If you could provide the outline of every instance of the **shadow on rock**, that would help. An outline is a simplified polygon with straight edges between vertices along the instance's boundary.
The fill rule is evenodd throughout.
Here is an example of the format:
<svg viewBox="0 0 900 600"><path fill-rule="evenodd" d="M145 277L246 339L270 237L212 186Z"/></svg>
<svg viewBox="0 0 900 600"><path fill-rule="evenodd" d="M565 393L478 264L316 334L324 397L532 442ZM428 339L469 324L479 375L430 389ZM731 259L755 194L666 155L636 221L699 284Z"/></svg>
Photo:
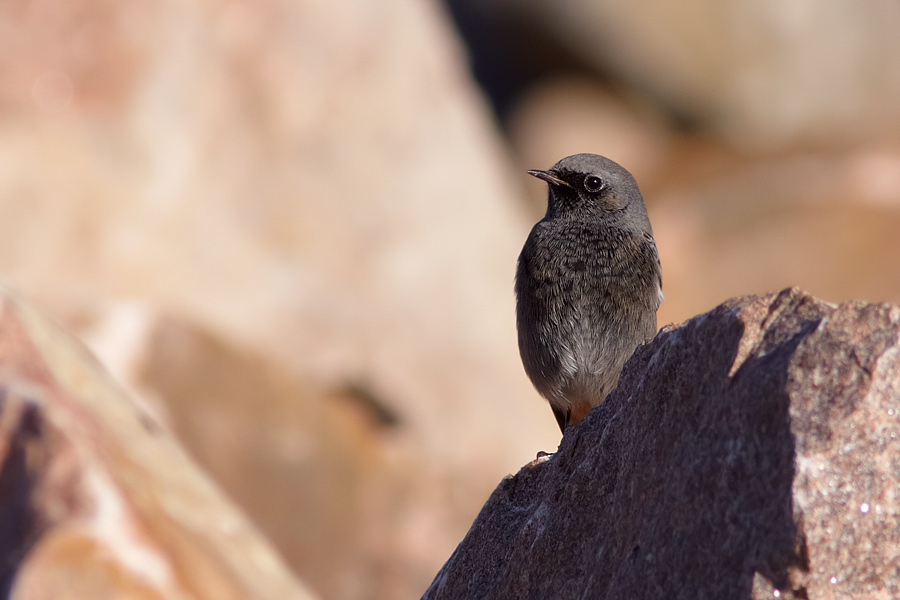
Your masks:
<svg viewBox="0 0 900 600"><path fill-rule="evenodd" d="M556 455L535 461L497 487L468 534L426 592L424 598L773 598L808 598L824 591L863 594L896 588L898 534L883 534L885 525L897 532L898 516L890 491L897 486L898 417L879 425L878 415L894 415L885 407L896 403L899 309L886 305L850 304L835 308L794 289L777 294L732 300L675 328L665 328L652 343L639 349L625 367L619 388L582 423L567 433ZM841 524L860 513L846 508L878 505L882 516L841 529ZM843 459L845 442L856 435L859 449L855 462ZM811 449L799 451L812 431L823 441ZM868 500L861 504L851 497L860 490ZM847 565L848 548L857 566ZM881 545L868 543L881 532Z"/></svg>

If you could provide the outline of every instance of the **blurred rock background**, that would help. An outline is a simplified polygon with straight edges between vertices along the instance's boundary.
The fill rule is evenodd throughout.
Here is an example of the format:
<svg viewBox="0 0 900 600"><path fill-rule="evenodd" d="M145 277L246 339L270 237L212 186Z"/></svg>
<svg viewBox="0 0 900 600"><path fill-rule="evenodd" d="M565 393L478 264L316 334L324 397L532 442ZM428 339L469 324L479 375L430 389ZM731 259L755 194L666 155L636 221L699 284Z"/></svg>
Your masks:
<svg viewBox="0 0 900 600"><path fill-rule="evenodd" d="M273 541L299 576L325 599L406 598L421 595L501 477L559 442L552 417L523 374L516 351L512 287L515 258L531 224L541 216L544 188L521 172L583 150L608 155L634 172L644 192L662 257L666 297L658 322L683 321L731 296L797 285L826 300L900 301L900 38L900 8L888 0L855 5L839 2L659 1L435 0L236 1L11 0L0 4L0 272L9 283L86 341L118 379L167 425Z"/></svg>

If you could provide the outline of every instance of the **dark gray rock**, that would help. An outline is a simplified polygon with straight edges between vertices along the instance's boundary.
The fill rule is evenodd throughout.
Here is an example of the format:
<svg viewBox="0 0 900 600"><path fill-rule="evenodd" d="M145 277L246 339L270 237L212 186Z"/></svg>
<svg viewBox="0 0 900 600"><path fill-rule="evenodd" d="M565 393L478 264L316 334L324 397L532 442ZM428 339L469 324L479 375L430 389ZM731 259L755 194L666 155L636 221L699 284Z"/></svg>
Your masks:
<svg viewBox="0 0 900 600"><path fill-rule="evenodd" d="M579 425L568 430L555 456L534 461L498 486L466 536L427 591L424 599L536 598L622 598L900 598L900 307L884 304L850 303L835 307L794 289L775 294L732 300L677 327L665 328L650 345L639 348L624 370L619 387Z"/></svg>

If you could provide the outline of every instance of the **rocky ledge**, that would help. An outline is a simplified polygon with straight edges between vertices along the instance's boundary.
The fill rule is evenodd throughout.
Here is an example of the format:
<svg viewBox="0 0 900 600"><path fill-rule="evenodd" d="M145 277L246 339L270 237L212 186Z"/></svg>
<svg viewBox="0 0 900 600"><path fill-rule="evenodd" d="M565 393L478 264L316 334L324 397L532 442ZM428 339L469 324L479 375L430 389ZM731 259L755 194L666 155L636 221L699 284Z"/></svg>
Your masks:
<svg viewBox="0 0 900 600"><path fill-rule="evenodd" d="M900 307L856 302L834 307L793 288L776 294L735 299L676 327L664 328L653 342L639 349L626 365L618 388L581 424L568 430L556 454L538 459L499 484L463 540L425 594L424 599L579 598L635 599L682 598L900 598Z"/></svg>
<svg viewBox="0 0 900 600"><path fill-rule="evenodd" d="M22 302L0 289L0 598L20 600L118 599L305 600L313 598L249 521L147 412L124 394L82 345Z"/></svg>

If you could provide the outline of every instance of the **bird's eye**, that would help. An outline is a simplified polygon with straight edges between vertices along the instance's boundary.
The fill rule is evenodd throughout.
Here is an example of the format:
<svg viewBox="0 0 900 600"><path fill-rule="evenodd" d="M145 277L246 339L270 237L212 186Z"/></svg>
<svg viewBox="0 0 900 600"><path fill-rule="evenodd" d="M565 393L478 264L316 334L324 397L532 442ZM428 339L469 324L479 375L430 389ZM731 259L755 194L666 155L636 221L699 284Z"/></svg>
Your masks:
<svg viewBox="0 0 900 600"><path fill-rule="evenodd" d="M592 175L588 175L584 181L584 186L587 191L593 193L599 192L603 186L603 180L599 177Z"/></svg>

